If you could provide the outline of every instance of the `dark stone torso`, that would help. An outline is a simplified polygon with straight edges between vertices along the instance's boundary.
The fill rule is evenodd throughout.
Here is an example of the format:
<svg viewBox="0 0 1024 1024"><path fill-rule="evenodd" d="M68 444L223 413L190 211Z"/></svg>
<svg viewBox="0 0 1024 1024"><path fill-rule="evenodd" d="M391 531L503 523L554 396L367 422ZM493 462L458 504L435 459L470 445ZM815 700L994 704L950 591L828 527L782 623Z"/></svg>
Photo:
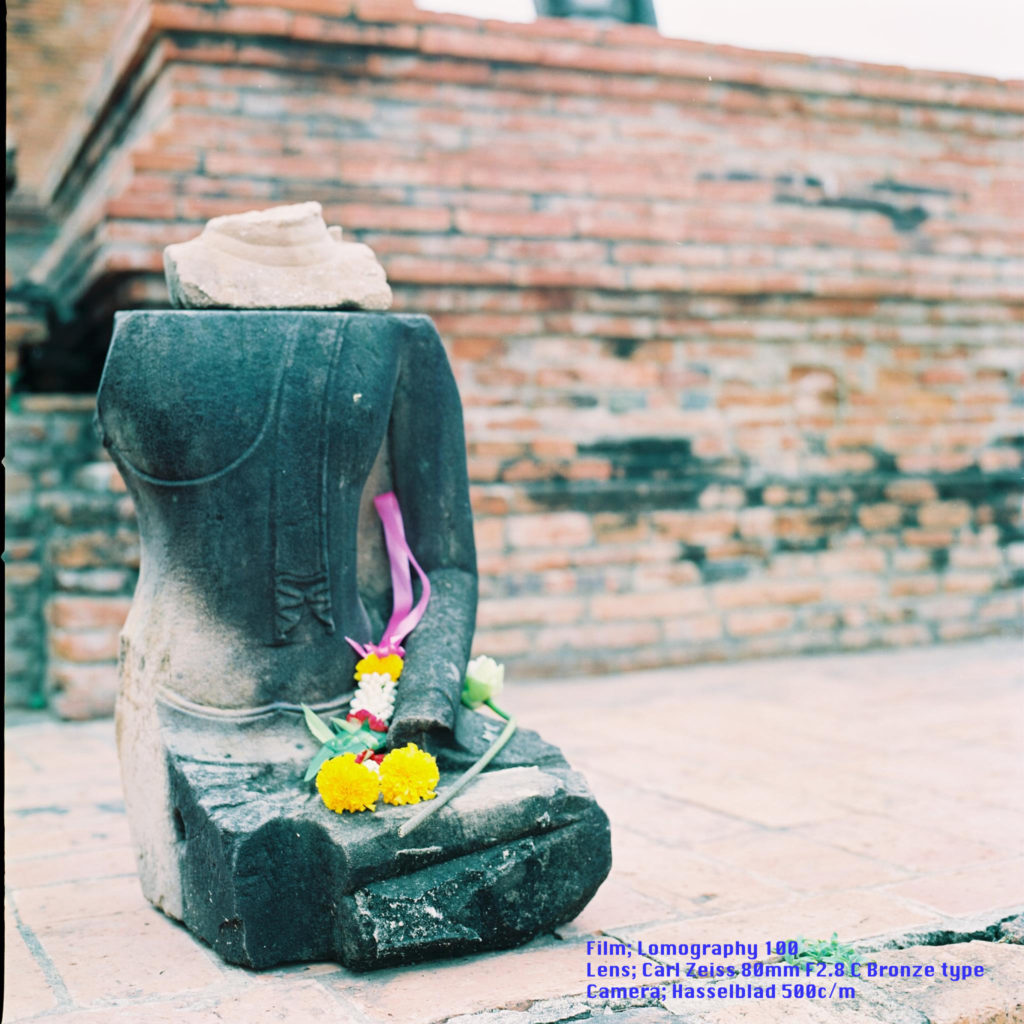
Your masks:
<svg viewBox="0 0 1024 1024"><path fill-rule="evenodd" d="M378 640L383 609L361 599L357 575L357 544L361 494L387 435L399 379L403 341L415 328L433 330L425 318L335 313L179 312L120 315L99 394L99 419L104 437L136 503L143 543L143 566L129 627L141 631L147 656L167 659L164 686L193 701L219 707L247 707L272 701L327 701L350 689L355 656L345 639Z"/></svg>

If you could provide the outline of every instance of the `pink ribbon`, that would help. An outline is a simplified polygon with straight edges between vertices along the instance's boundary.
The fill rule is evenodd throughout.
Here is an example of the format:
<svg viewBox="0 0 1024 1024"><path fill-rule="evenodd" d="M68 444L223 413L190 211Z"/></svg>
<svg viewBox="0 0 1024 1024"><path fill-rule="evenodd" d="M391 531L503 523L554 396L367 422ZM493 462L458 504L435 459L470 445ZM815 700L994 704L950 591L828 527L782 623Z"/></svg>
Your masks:
<svg viewBox="0 0 1024 1024"><path fill-rule="evenodd" d="M347 637L347 641L363 658L372 653L384 657L394 653L404 658L405 650L400 644L419 622L424 614L431 592L429 580L415 558L406 540L402 516L395 493L389 492L374 498L374 504L382 523L389 560L393 593L393 611L380 643L362 645ZM419 601L413 604L414 593L410 568L416 571L421 584L421 595Z"/></svg>

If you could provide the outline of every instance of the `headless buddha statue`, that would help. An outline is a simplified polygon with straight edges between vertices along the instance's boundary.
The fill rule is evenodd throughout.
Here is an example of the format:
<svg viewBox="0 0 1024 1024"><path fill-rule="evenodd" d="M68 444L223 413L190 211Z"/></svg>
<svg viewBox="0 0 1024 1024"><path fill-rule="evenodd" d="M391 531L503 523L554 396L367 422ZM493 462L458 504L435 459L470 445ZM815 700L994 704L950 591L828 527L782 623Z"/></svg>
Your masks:
<svg viewBox="0 0 1024 1024"><path fill-rule="evenodd" d="M142 541L141 576L122 638L118 733L127 806L146 896L233 962L259 967L290 961L333 958L359 969L512 945L575 915L595 891L609 868L607 820L557 750L530 733L520 733L478 781L406 840L397 836L407 808L343 817L324 808L301 774L317 746L302 726L299 703L340 714L352 691L356 654L349 640L367 645L380 639L391 599L387 560L371 500L389 490L397 496L408 542L431 585L424 616L409 637L387 744L414 742L436 754L444 782L486 748L492 734L483 718L461 709L459 699L476 616L476 571L460 402L440 339L428 318L377 313L248 309L119 313L98 397L100 432L134 499ZM218 273L276 273L282 264L245 248L267 246L273 219L261 214L215 221L231 243L226 271L218 258ZM309 220L318 239L326 229L305 203L280 249L302 267L295 225ZM168 279L179 296L188 262L182 257ZM253 244L248 216L263 240Z"/></svg>

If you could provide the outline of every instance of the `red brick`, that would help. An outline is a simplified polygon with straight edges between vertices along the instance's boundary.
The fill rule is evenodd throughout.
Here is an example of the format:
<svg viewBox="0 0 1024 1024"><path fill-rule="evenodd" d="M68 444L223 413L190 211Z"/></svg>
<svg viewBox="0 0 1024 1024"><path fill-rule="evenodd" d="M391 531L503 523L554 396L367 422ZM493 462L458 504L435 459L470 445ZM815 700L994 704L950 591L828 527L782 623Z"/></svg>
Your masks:
<svg viewBox="0 0 1024 1024"><path fill-rule="evenodd" d="M371 247L381 261L388 262L396 256L412 255L444 259L483 259L488 255L490 244L488 239L429 235L423 234L382 235L375 232L364 232L361 240Z"/></svg>
<svg viewBox="0 0 1024 1024"><path fill-rule="evenodd" d="M886 493L890 500L904 504L919 504L934 500L937 495L936 487L929 481L908 479L895 481L886 487Z"/></svg>
<svg viewBox="0 0 1024 1024"><path fill-rule="evenodd" d="M174 198L161 198L153 196L128 196L110 200L106 207L106 212L109 217L148 220L174 220L176 216L176 204Z"/></svg>
<svg viewBox="0 0 1024 1024"><path fill-rule="evenodd" d="M524 629L480 629L475 633L472 651L474 656L482 654L498 658L529 653L535 644L532 632Z"/></svg>
<svg viewBox="0 0 1024 1024"><path fill-rule="evenodd" d="M550 465L527 459L523 459L506 466L500 472L500 479L506 483L541 480L553 478L555 472L554 468Z"/></svg>
<svg viewBox="0 0 1024 1024"><path fill-rule="evenodd" d="M881 503L877 504L861 506L857 511L858 520L863 527L869 531L889 529L899 525L902 520L902 510L898 505L891 503Z"/></svg>
<svg viewBox="0 0 1024 1024"><path fill-rule="evenodd" d="M971 508L966 501L947 501L945 502L927 502L919 508L917 514L920 525L925 528L957 528L967 525L971 518Z"/></svg>
<svg viewBox="0 0 1024 1024"><path fill-rule="evenodd" d="M763 493L763 499L767 505L786 505L789 501L789 493L786 488L779 485L771 485L766 487Z"/></svg>
<svg viewBox="0 0 1024 1024"><path fill-rule="evenodd" d="M717 640L721 638L724 632L721 617L716 615L703 615L670 620L664 623L664 634L667 641L694 643Z"/></svg>
<svg viewBox="0 0 1024 1024"><path fill-rule="evenodd" d="M729 633L739 637L755 636L761 634L782 632L790 627L794 621L794 617L791 612L782 610L752 610L732 612L726 616L726 625Z"/></svg>
<svg viewBox="0 0 1024 1024"><path fill-rule="evenodd" d="M474 532L477 551L501 551L504 547L504 531L505 525L503 520L498 518L486 518L478 515L474 522Z"/></svg>
<svg viewBox="0 0 1024 1024"><path fill-rule="evenodd" d="M132 154L132 162L136 171L194 171L199 169L199 150L187 152L147 151L137 151Z"/></svg>
<svg viewBox="0 0 1024 1024"><path fill-rule="evenodd" d="M459 338L451 343L451 354L453 359L457 360L482 361L491 357L496 357L502 353L504 346L500 340L492 338Z"/></svg>
<svg viewBox="0 0 1024 1024"><path fill-rule="evenodd" d="M931 548L947 548L954 543L954 534L948 530L934 529L929 530L921 529L908 529L901 532L902 542L910 546L917 546Z"/></svg>
<svg viewBox="0 0 1024 1024"><path fill-rule="evenodd" d="M482 458L469 456L467 460L467 468L470 481L476 483L487 483L495 481L500 475L501 464L500 460L491 458Z"/></svg>
<svg viewBox="0 0 1024 1024"><path fill-rule="evenodd" d="M310 14L321 14L336 18L342 18L348 15L352 7L352 0L244 0L244 7L271 7L286 10L299 11Z"/></svg>
<svg viewBox="0 0 1024 1024"><path fill-rule="evenodd" d="M870 576L848 576L835 578L830 581L831 592L836 598L845 602L862 602L869 601L880 596L883 590L882 583L879 578Z"/></svg>
<svg viewBox="0 0 1024 1024"><path fill-rule="evenodd" d="M591 602L591 613L595 619L617 621L639 619L667 619L706 611L709 606L707 594L700 588L690 588L654 593L607 594L594 597Z"/></svg>
<svg viewBox="0 0 1024 1024"><path fill-rule="evenodd" d="M532 516L516 516L508 519L507 531L510 544L519 548L576 546L590 543L593 538L593 530L589 518L581 513L566 512Z"/></svg>
<svg viewBox="0 0 1024 1024"><path fill-rule="evenodd" d="M492 262L441 260L406 256L397 256L383 261L390 281L411 284L456 284L467 285L490 284L506 284L510 278L510 268L506 265Z"/></svg>
<svg viewBox="0 0 1024 1024"><path fill-rule="evenodd" d="M114 537L98 530L51 542L50 557L55 564L67 568L80 568L105 565L110 563L137 567L139 562L138 539L132 532L120 531Z"/></svg>
<svg viewBox="0 0 1024 1024"><path fill-rule="evenodd" d="M939 578L934 575L918 575L916 576L897 577L892 579L889 585L889 593L895 597L917 596L936 593L939 588Z"/></svg>
<svg viewBox="0 0 1024 1024"><path fill-rule="evenodd" d="M47 606L47 616L50 623L60 629L93 629L101 627L115 627L119 629L123 625L131 604L131 598L107 598L60 596L52 599Z"/></svg>
<svg viewBox="0 0 1024 1024"><path fill-rule="evenodd" d="M566 438L541 438L531 442L530 448L534 455L540 458L572 459L577 454L577 444L570 439Z"/></svg>
<svg viewBox="0 0 1024 1024"><path fill-rule="evenodd" d="M659 534L692 544L701 545L720 541L733 535L737 525L737 514L733 511L672 512L657 511L652 514L652 523L655 531Z"/></svg>
<svg viewBox="0 0 1024 1024"><path fill-rule="evenodd" d="M607 622L597 626L590 625L574 626L571 630L564 627L539 629L535 635L535 648L541 652L569 648L585 651L598 651L605 647L613 649L639 647L658 643L661 634L659 625L647 622Z"/></svg>
<svg viewBox="0 0 1024 1024"><path fill-rule="evenodd" d="M412 231L435 232L448 230L452 220L451 211L445 207L391 206L362 204L331 204L323 206L326 223L340 225L345 229L370 228L378 231L391 228L405 232Z"/></svg>
<svg viewBox="0 0 1024 1024"><path fill-rule="evenodd" d="M996 574L981 572L951 572L946 573L943 579L943 588L947 593L981 594L999 589L999 579Z"/></svg>
<svg viewBox="0 0 1024 1024"><path fill-rule="evenodd" d="M457 210L455 216L455 225L458 230L466 234L497 235L511 235L525 238L555 236L567 236L573 233L572 218L563 214L532 213L528 214L518 213L514 214L477 210Z"/></svg>
<svg viewBox="0 0 1024 1024"><path fill-rule="evenodd" d="M196 30L215 27L217 20L213 13L194 6L183 4L164 2L155 2L150 6L149 21L151 30L170 29L191 29Z"/></svg>
<svg viewBox="0 0 1024 1024"><path fill-rule="evenodd" d="M847 572L883 574L887 566L887 553L879 548L867 547L851 547L843 550L822 552L817 558L818 567L825 574L830 576Z"/></svg>
<svg viewBox="0 0 1024 1024"><path fill-rule="evenodd" d="M1024 618L1024 596L1019 593L986 594L979 600L980 608L979 617L986 621L1003 620L1017 629Z"/></svg>
<svg viewBox="0 0 1024 1024"><path fill-rule="evenodd" d="M584 606L582 600L539 596L521 598L491 599L481 602L478 615L478 626L483 629L524 624L566 624L578 622L582 616Z"/></svg>
<svg viewBox="0 0 1024 1024"><path fill-rule="evenodd" d="M90 630L82 632L54 632L50 639L50 651L53 656L66 661L80 663L116 661L119 647L119 630Z"/></svg>
<svg viewBox="0 0 1024 1024"><path fill-rule="evenodd" d="M952 548L949 552L949 562L951 566L960 569L977 569L981 568L998 569L1003 563L1003 551L993 543L992 545L962 546Z"/></svg>
<svg viewBox="0 0 1024 1024"><path fill-rule="evenodd" d="M264 156L257 160L248 154L224 152L213 152L206 155L205 168L207 173L216 176L229 176L302 179L313 181L330 181L336 176L336 169L328 162L314 156Z"/></svg>
<svg viewBox="0 0 1024 1024"><path fill-rule="evenodd" d="M11 538L6 541L4 552L8 564L15 561L22 561L31 557L38 551L39 547L38 541L30 539L21 539Z"/></svg>
<svg viewBox="0 0 1024 1024"><path fill-rule="evenodd" d="M923 600L917 603L916 608L918 617L922 619L947 620L966 622L971 619L974 606L974 597L947 596L943 595Z"/></svg>
<svg viewBox="0 0 1024 1024"><path fill-rule="evenodd" d="M496 515L506 515L509 510L509 503L507 495L488 492L471 485L470 489L471 507L476 516Z"/></svg>
<svg viewBox="0 0 1024 1024"><path fill-rule="evenodd" d="M601 266L580 266L572 267L540 265L512 268L509 279L521 287L580 288L623 290L627 288L628 276L626 272L617 268Z"/></svg>
<svg viewBox="0 0 1024 1024"><path fill-rule="evenodd" d="M355 16L364 21L419 21L434 20L433 15L427 12L419 10L413 0L355 0Z"/></svg>
<svg viewBox="0 0 1024 1024"><path fill-rule="evenodd" d="M493 456L506 459L518 458L527 455L527 445L519 442L490 440L480 440L470 443L470 450L474 455Z"/></svg>
<svg viewBox="0 0 1024 1024"><path fill-rule="evenodd" d="M633 570L634 589L638 591L653 590L663 590L669 587L680 587L700 583L702 573L694 562L677 562L670 565L639 566Z"/></svg>
<svg viewBox="0 0 1024 1024"><path fill-rule="evenodd" d="M521 62L534 63L541 59L545 51L542 45L534 41L504 36L492 36L477 32L468 32L457 29L441 29L425 26L420 37L420 47L424 53L436 53L450 56L497 60L503 62Z"/></svg>
<svg viewBox="0 0 1024 1024"><path fill-rule="evenodd" d="M811 603L821 600L823 596L822 584L816 582L755 580L748 580L740 582L715 584L711 589L716 606L724 609L785 604L797 605Z"/></svg>
<svg viewBox="0 0 1024 1024"><path fill-rule="evenodd" d="M35 585L39 580L42 574L42 570L40 564L24 562L19 563L13 562L5 566L4 574L6 585L13 588L23 588Z"/></svg>
<svg viewBox="0 0 1024 1024"><path fill-rule="evenodd" d="M635 543L644 541L650 534L650 526L646 517L613 513L596 513L591 519L596 538L601 544L626 543Z"/></svg>
<svg viewBox="0 0 1024 1024"><path fill-rule="evenodd" d="M145 249L130 247L132 248L112 249L107 252L102 262L104 272L114 274L129 272L141 272L146 271L156 273L161 272L163 268L163 262L161 253Z"/></svg>
<svg viewBox="0 0 1024 1024"><path fill-rule="evenodd" d="M712 484L705 488L701 493L698 499L698 504L701 509L740 508L746 503L746 496L745 489L737 485L728 485Z"/></svg>
<svg viewBox="0 0 1024 1024"><path fill-rule="evenodd" d="M60 718L78 720L111 716L113 712L115 699L118 691L118 672L115 664L102 665L58 665L51 670L49 705Z"/></svg>
<svg viewBox="0 0 1024 1024"><path fill-rule="evenodd" d="M249 35L288 36L292 22L292 15L286 11L277 9L269 10L250 7L237 6L218 14L218 27L224 31L241 35Z"/></svg>
<svg viewBox="0 0 1024 1024"><path fill-rule="evenodd" d="M611 478L612 472L612 466L607 460L597 459L575 459L560 470L560 474L571 480L607 480Z"/></svg>

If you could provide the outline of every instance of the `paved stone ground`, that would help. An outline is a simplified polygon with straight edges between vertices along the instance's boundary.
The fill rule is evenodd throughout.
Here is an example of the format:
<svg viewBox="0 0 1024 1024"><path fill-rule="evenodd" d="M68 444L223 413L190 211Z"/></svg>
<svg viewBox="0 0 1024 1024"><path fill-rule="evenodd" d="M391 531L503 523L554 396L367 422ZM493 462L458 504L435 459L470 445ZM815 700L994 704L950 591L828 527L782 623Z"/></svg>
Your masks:
<svg viewBox="0 0 1024 1024"><path fill-rule="evenodd" d="M754 1021L883 1021L889 1024L987 1024L1024 1020L1024 946L983 940L878 951L872 958L889 965L932 963L940 978L855 982L856 997L716 1003L677 998L646 1006L586 997L587 941L600 937L634 943L755 942L796 937L840 939L876 951L895 935L999 938L997 924L1024 908L1024 663L1019 642L997 642L668 670L616 677L509 685L506 702L525 722L559 744L588 777L612 820L615 868L596 898L577 920L517 951L362 976L322 963L257 973L224 965L179 927L148 907L139 892L121 798L111 722L59 724L42 715L10 716L6 732L5 1021L42 1020L71 1024L174 1024L277 1022L525 1024L592 1019L618 1024ZM983 965L985 975L957 982L941 978L942 965ZM642 983L600 978L601 985Z"/></svg>

